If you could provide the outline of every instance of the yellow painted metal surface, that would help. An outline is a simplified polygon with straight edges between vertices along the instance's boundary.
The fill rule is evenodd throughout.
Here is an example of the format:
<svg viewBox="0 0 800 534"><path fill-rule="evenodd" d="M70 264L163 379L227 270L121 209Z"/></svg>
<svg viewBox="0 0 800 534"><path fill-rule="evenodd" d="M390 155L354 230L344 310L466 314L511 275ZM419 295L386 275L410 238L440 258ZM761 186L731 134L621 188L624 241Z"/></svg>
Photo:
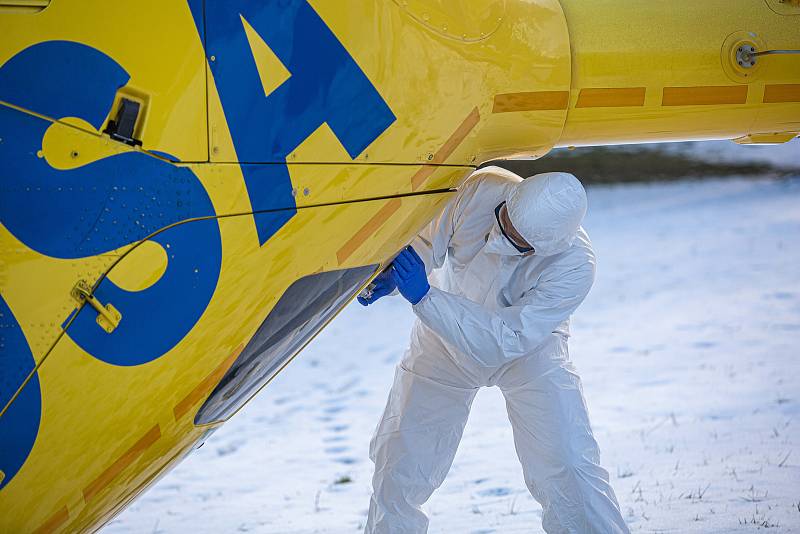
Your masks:
<svg viewBox="0 0 800 534"><path fill-rule="evenodd" d="M313 2L314 8L375 85L398 121L355 159L362 163L388 162L426 163L453 133L453 129L476 108L483 121L448 157L448 163L470 165L508 154L543 155L555 144L567 114L563 106L505 115L493 114L494 96L499 93L568 91L570 82L569 43L565 21L557 1L517 2L494 0L448 2L385 2ZM224 138L226 120L213 79L209 72L209 123L212 161L224 162L237 161L234 146ZM339 142L327 132L317 132L291 154L289 162L352 161ZM271 72L274 78L264 83L265 93L274 90L283 78L285 69L274 55L265 53L266 44L257 40L250 31L248 37L259 72ZM226 61L242 61L237 57L229 58L209 47L214 64L221 66ZM247 17L242 17L242 28L248 29Z"/></svg>
<svg viewBox="0 0 800 534"><path fill-rule="evenodd" d="M0 204L0 293L31 356L30 366L5 389L0 424L25 402L38 419L33 440L13 472L0 464L0 532L91 531L104 523L201 441L212 426L195 426L193 418L287 288L299 279L316 273L384 263L437 213L474 166L493 157L544 156L553 146L712 138L778 139L800 130L797 56L766 57L750 72L724 66L733 46L746 41L762 47L800 48L793 17L779 14L770 3L682 2L672 4L523 0L293 2L321 24L287 36L262 16L267 4L252 3L222 19L223 2L177 2L67 2L55 0L40 13L0 11L0 81L35 46L74 51L107 66L112 60L130 79L109 89L100 126L79 115L49 116L50 101L31 99L20 91L0 100L0 124L29 124L38 137L10 152L3 164L19 173L2 183L4 196L28 199L29 205ZM205 305L174 343L150 359L136 359L153 338L173 333L207 273L202 257L192 257L185 285L150 306L174 310L157 328L113 357L93 352L86 335L113 353L115 336L146 316L125 299L149 294L168 282L186 254L178 235L194 231L189 249L205 247L220 257ZM349 76L363 87L355 99L338 102L330 91L318 110L315 98L328 87L314 88L291 61L306 42L325 37L342 47L328 84ZM102 305L110 304L122 314L118 326L110 335L79 325L92 309L80 309L70 292L79 280L87 280ZM133 135L143 146L128 146L103 133L124 97L142 104ZM50 228L79 244L77 253L46 242L26 211L42 210L45 200L71 221ZM298 138L283 154L258 141L282 143L279 127ZM242 99L230 99L238 71L250 73ZM370 129L379 118L386 123L364 142L353 142L354 128ZM350 128L341 124L371 105L380 111ZM48 174L50 182L26 184L25 165ZM267 118L243 133L238 122L263 112ZM312 111L331 114L317 124L308 118ZM16 142L3 132L0 151ZM264 112L261 106L278 99L281 105ZM101 195L93 189L115 184Z"/></svg>
<svg viewBox="0 0 800 534"><path fill-rule="evenodd" d="M354 228L380 210L387 201L374 201L302 210L274 239L269 248L259 248L249 216L237 216L219 220L227 252L214 299L193 331L174 350L155 361L135 368L119 368L86 356L69 338L62 339L39 371L46 397L39 436L26 466L0 496L4 519L14 512L5 505L29 511L27 516L17 515L18 525L36 526L46 519L46 514L65 506L70 510L69 529L89 528L115 504L143 485L202 436L206 429L193 426L193 416L214 384L197 396L191 393L252 334L291 281L314 272L361 264L364 257L389 257L399 244L410 239L419 227L419 221L431 216L450 194L444 193L433 199L426 197L403 198L389 225L381 225L359 251L340 264L336 254L341 243L319 229L324 225ZM51 476L55 465L59 469L57 477ZM158 425L157 438L151 430Z"/></svg>
<svg viewBox="0 0 800 534"><path fill-rule="evenodd" d="M783 15L800 15L800 0L764 0L770 8L777 13Z"/></svg>
<svg viewBox="0 0 800 534"><path fill-rule="evenodd" d="M125 2L72 2L56 0L39 13L1 13L2 35L0 39L0 65L30 45L50 40L75 41L98 49L118 62L132 76L125 87L126 91L145 95L150 99L146 111L146 126L143 131L143 148L169 153L183 161L207 161L205 65L202 47L188 5L183 2L156 2L149 5Z"/></svg>
<svg viewBox="0 0 800 534"><path fill-rule="evenodd" d="M790 141L799 135L800 135L800 132L784 132L780 133L776 133L750 134L746 136L732 140L738 144L746 145L751 144L782 144Z"/></svg>
<svg viewBox="0 0 800 534"><path fill-rule="evenodd" d="M639 0L622 4L612 1L584 2L577 0L561 0L569 29L572 54L572 79L568 119L557 146L569 146L675 140L732 139L753 133L796 132L800 127L800 99L794 98L772 103L766 96L778 84L797 83L800 73L800 55L779 55L761 56L753 68L741 69L735 59L736 49L742 44L754 44L759 51L781 49L800 49L800 31L796 19L775 13L779 2L731 2L723 0L672 3L668 6L660 2ZM625 105L600 99L590 106L585 105L587 91L622 91L633 87L641 88L643 98L629 100Z"/></svg>

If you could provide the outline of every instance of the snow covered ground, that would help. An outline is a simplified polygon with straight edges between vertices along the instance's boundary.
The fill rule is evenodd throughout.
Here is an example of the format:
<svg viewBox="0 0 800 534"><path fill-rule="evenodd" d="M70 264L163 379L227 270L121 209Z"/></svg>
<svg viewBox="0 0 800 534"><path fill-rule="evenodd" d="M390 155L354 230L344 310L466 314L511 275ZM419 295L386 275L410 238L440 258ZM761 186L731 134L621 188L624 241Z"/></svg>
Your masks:
<svg viewBox="0 0 800 534"><path fill-rule="evenodd" d="M598 279L589 297L574 317L570 352L582 376L595 432L626 518L634 532L721 532L800 532L800 222L800 177L778 181L741 179L589 188L590 212L585 225L598 253ZM363 527L370 488L369 438L383 408L396 363L401 357L413 319L409 305L399 297L386 299L366 310L355 303L346 309L287 370L201 447L103 530L104 534L139 532L250 532L269 533L356 532ZM540 508L525 490L500 392L495 387L480 392L449 477L427 505L433 533L540 532Z"/></svg>

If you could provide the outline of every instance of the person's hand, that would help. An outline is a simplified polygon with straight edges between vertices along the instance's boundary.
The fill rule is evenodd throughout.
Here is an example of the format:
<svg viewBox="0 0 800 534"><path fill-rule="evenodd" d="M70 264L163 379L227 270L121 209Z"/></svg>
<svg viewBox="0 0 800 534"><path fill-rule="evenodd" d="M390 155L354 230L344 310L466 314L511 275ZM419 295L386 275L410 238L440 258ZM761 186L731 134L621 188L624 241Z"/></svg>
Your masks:
<svg viewBox="0 0 800 534"><path fill-rule="evenodd" d="M372 291L368 298L363 297L360 295L356 298L360 304L367 306L373 303L380 298L390 294L396 289L397 285L391 275L391 266L380 273L372 282Z"/></svg>
<svg viewBox="0 0 800 534"><path fill-rule="evenodd" d="M428 281L424 263L413 248L410 245L400 252L393 262L391 272L393 278L400 292L412 305L418 303L428 292L430 288Z"/></svg>

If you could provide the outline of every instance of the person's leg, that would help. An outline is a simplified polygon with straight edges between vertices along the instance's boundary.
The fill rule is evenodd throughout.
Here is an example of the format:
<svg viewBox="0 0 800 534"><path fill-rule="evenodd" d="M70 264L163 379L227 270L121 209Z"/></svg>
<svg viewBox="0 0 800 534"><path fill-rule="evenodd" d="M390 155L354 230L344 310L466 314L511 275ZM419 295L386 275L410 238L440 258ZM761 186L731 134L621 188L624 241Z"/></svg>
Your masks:
<svg viewBox="0 0 800 534"><path fill-rule="evenodd" d="M427 531L428 519L420 508L443 481L453 461L477 389L463 383L459 370L444 354L419 353L420 347L412 338L412 346L405 358L397 367L394 381L384 413L370 444L370 457L374 463L373 489L365 533L423 533Z"/></svg>
<svg viewBox="0 0 800 534"><path fill-rule="evenodd" d="M513 363L503 374L499 383L506 400L509 419L512 425L516 450L523 469L525 481L531 493L543 506L543 527L547 533L592 533L615 534L629 532L621 514L615 494L609 483L608 473L600 466L598 446L592 434L580 379L568 357L566 339L554 335L553 340L538 354Z"/></svg>

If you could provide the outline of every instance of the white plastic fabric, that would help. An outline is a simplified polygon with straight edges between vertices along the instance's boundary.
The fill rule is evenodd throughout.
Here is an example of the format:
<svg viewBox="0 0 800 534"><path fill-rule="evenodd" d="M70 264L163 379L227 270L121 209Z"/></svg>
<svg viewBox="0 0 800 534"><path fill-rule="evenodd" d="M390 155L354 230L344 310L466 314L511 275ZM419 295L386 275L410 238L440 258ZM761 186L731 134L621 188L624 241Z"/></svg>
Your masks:
<svg viewBox="0 0 800 534"><path fill-rule="evenodd" d="M580 381L568 356L569 317L587 294L593 282L595 262L589 238L580 226L586 207L585 193L576 178L561 173L540 175L525 180L499 167L487 167L471 175L445 210L411 243L425 262L431 285L429 293L413 308L418 318L412 331L410 345L398 367L385 411L370 445L370 455L375 467L366 533L426 533L428 520L420 508L444 479L454 457L475 394L480 387L497 385L505 396L516 447L527 486L543 508L543 526L548 533L628 533L606 471L599 464L599 452L590 427ZM502 242L506 238L496 230L495 207L505 199L513 226L537 249L535 255L525 256Z"/></svg>
<svg viewBox="0 0 800 534"><path fill-rule="evenodd" d="M587 202L585 191L582 185L572 174L552 172L537 175L509 191L507 202L508 214L516 229L536 251L538 256L550 256L564 251L570 247L576 236L586 212Z"/></svg>

